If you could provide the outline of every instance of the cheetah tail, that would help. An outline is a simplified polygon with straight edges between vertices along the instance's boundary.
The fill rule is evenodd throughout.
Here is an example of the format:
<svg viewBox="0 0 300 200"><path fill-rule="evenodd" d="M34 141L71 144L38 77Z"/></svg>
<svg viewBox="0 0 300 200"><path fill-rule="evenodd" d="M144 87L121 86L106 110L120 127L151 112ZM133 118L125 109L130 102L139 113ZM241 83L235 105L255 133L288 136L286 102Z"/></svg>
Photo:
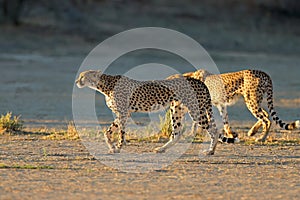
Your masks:
<svg viewBox="0 0 300 200"><path fill-rule="evenodd" d="M273 91L272 82L270 82L267 88L267 102L268 108L272 118L276 123L278 125L282 128L286 130L300 129L300 120L296 120L296 121L290 123L286 123L281 120L277 115L277 114L274 109L273 102Z"/></svg>

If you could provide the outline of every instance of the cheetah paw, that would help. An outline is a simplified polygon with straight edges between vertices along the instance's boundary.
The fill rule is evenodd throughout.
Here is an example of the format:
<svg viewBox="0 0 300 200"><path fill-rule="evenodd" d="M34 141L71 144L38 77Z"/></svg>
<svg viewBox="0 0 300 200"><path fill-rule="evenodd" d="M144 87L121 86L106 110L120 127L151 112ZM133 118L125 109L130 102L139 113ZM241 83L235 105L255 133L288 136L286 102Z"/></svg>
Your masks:
<svg viewBox="0 0 300 200"><path fill-rule="evenodd" d="M261 138L258 138L254 141L257 142L263 142L261 143L265 142L265 139Z"/></svg>
<svg viewBox="0 0 300 200"><path fill-rule="evenodd" d="M159 148L155 148L154 151L156 153L164 153L166 150L164 148L158 147Z"/></svg>
<svg viewBox="0 0 300 200"><path fill-rule="evenodd" d="M113 148L115 149L110 149L108 152L109 154L120 153L120 149L117 149Z"/></svg>
<svg viewBox="0 0 300 200"><path fill-rule="evenodd" d="M212 150L204 150L203 153L208 156L213 155L214 155L214 151Z"/></svg>
<svg viewBox="0 0 300 200"><path fill-rule="evenodd" d="M295 121L295 128L299 129L300 127L300 120L296 120L298 121Z"/></svg>

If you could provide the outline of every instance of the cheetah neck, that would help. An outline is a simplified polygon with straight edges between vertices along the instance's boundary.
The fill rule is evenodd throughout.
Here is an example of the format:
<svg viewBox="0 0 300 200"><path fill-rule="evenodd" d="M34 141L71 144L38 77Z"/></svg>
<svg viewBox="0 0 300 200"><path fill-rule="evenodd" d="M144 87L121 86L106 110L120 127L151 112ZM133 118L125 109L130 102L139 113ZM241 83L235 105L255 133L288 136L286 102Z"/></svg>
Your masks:
<svg viewBox="0 0 300 200"><path fill-rule="evenodd" d="M116 75L116 76L104 74L102 74L99 81L96 85L96 90L104 94L104 95L109 97L114 89L117 83L122 77L121 75Z"/></svg>

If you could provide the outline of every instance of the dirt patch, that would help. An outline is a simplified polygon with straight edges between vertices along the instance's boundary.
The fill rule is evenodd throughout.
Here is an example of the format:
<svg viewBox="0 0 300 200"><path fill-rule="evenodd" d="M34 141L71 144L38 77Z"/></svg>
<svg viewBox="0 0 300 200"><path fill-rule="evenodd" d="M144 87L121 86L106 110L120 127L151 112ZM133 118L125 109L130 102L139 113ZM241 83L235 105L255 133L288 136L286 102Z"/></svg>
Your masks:
<svg viewBox="0 0 300 200"><path fill-rule="evenodd" d="M0 180L1 199L95 199L182 199L190 198L195 199L268 199L299 199L299 193L300 147L299 143L283 143L279 145L244 144L228 145L220 144L214 156L199 159L198 154L201 144L192 144L189 150L171 165L165 168L147 173L127 173L113 169L93 158L79 140L75 141L65 140L44 140L38 135L19 135L15 136L1 135L0 140L1 147L0 152ZM141 153L145 148L150 150L154 147L162 144L138 142L140 143L130 143L125 148Z"/></svg>
<svg viewBox="0 0 300 200"><path fill-rule="evenodd" d="M11 111L25 119L25 125L46 126L65 126L72 117L72 91L78 68L89 51L105 39L113 35L131 28L153 26L173 29L188 35L200 43L209 51L222 73L250 68L261 69L269 73L274 83L275 107L284 120L291 121L299 118L299 63L300 42L299 31L299 17L284 13L267 3L261 3L257 6L245 5L236 1L174 1L170 2L156 0L154 4L148 4L144 1L132 1L129 6L128 1L99 1L96 6L90 3L83 8L81 21L69 18L64 9L59 19L53 17L53 11L30 5L30 12L23 16L19 28L1 23L0 40L0 63L2 76L0 82L5 87L0 87L0 113ZM0 135L0 199L188 199L300 199L299 189L300 144L291 139L289 133L273 131L269 137L272 141L267 145L257 144L248 138L246 143L231 145L218 145L216 155L208 158L199 158L198 154L202 144L193 144L189 150L172 164L165 168L147 173L127 173L113 169L94 159L79 140L62 140L59 134L54 136L25 134L21 135ZM245 130L245 121L254 120L243 102L229 109L230 123ZM125 58L115 69L114 73L119 74L127 67L136 66L152 58L152 54ZM110 110L105 106L103 96L98 95L96 107L102 112L98 120L105 124L110 124L112 120ZM138 153L151 150L160 143L135 142L129 144L125 148ZM150 61L163 64L165 59L168 66L181 66L178 60L159 54L159 59ZM282 140L276 141L280 134L286 135ZM299 132L292 135L299 139ZM59 8L63 6L60 1Z"/></svg>

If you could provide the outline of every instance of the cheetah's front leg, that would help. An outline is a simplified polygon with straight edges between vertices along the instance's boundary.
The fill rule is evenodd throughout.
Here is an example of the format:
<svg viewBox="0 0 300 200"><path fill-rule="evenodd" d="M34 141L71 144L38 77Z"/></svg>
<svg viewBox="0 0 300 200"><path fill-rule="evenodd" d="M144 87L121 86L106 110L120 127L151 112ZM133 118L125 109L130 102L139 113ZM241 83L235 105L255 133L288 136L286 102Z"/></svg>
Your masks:
<svg viewBox="0 0 300 200"><path fill-rule="evenodd" d="M237 142L238 140L238 134L236 132L232 131L230 126L229 123L228 115L227 111L227 107L224 105L217 105L217 107L222 118L222 120L224 128L225 136L229 137L236 138Z"/></svg>
<svg viewBox="0 0 300 200"><path fill-rule="evenodd" d="M211 138L211 141L209 149L206 151L204 152L208 155L214 155L215 150L218 142L219 136L219 135L216 128L212 126L216 126L212 123L210 123L209 128L208 127L207 131L209 134Z"/></svg>
<svg viewBox="0 0 300 200"><path fill-rule="evenodd" d="M106 131L104 135L105 140L109 148L109 153L115 153L116 149L112 141L112 134L117 131L118 131L119 128L117 120L115 120Z"/></svg>

